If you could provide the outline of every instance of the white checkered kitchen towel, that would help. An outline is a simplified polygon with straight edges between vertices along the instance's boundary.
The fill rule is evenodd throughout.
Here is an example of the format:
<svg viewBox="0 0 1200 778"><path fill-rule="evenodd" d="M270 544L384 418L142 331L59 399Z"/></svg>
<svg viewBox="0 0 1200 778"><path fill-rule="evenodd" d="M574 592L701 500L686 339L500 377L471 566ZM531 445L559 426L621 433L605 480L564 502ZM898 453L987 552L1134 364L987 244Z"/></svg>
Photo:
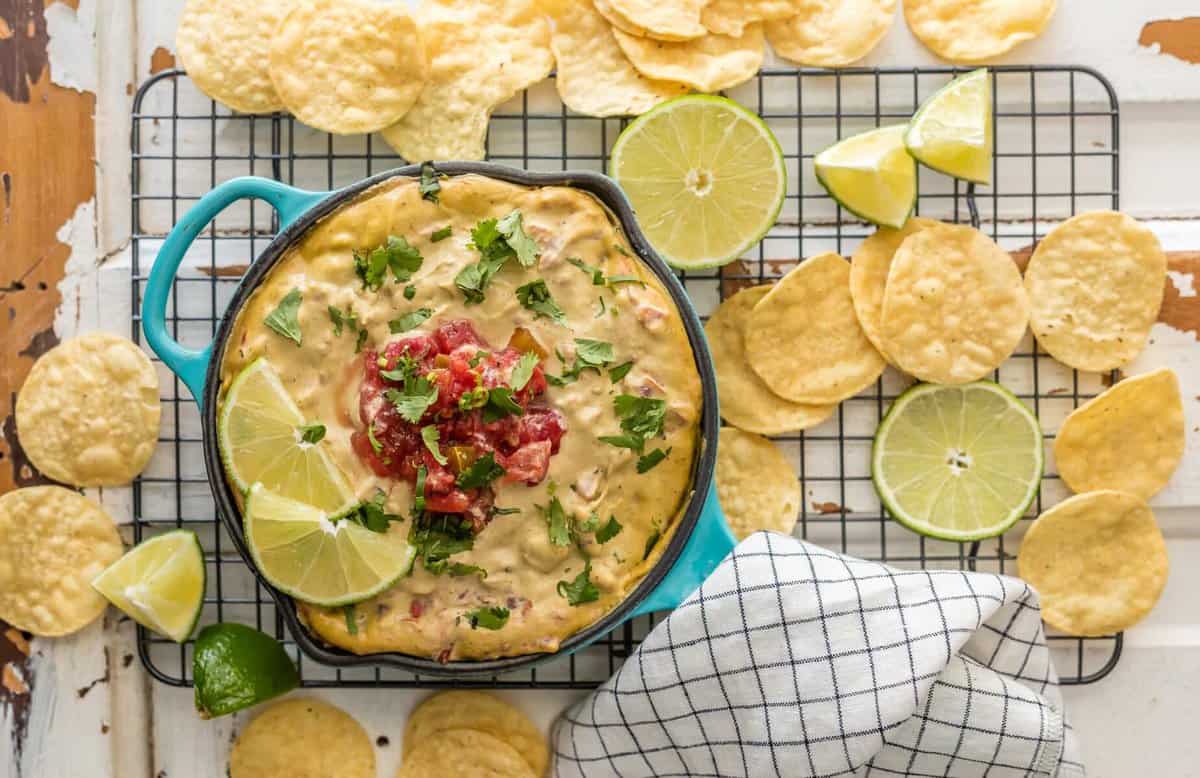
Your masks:
<svg viewBox="0 0 1200 778"><path fill-rule="evenodd" d="M763 532L744 540L696 592L655 629L609 681L563 715L554 734L556 778L703 776L930 776L1008 778L1015 776L1084 776L1071 728L1065 724L1056 679L1044 638L1036 593L1020 580L991 574L950 571L898 571L881 564L854 559L789 537Z"/></svg>

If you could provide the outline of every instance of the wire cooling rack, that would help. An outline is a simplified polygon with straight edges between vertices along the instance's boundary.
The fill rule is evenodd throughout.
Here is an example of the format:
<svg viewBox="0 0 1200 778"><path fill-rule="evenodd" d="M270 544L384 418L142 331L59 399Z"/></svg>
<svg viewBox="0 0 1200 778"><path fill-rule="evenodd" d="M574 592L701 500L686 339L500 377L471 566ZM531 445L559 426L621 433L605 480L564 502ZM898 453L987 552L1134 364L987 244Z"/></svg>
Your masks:
<svg viewBox="0 0 1200 778"><path fill-rule="evenodd" d="M1079 211L1118 207L1119 109L1113 89L1099 73L1079 67L1000 67L993 69L996 150L992 186L977 189L922 168L918 214L950 221L976 223L1021 261L1053 224ZM149 78L135 94L132 120L132 310L139 311L148 271L166 232L202 194L229 177L254 174L317 190L332 189L403 163L377 136L334 137L307 128L286 115L234 116L199 93L181 70L169 70ZM706 316L736 289L778 278L804 256L831 249L847 256L872 230L838 207L817 184L812 170L814 154L839 138L876 126L906 122L922 100L961 71L952 68L805 70L769 69L727 94L765 117L786 151L790 190L778 223L757 249L719 271L680 274L700 313ZM158 362L164 391L164 435L148 470L133 486L136 540L181 526L197 531L205 549L209 581L201 623L239 620L277 636L297 658L305 686L588 688L605 681L655 623L655 616L639 617L573 656L505 676L449 681L387 669L323 667L297 653L268 593L255 582L217 518L204 473L199 415L190 393ZM795 535L848 553L901 566L1014 573L1014 553L1027 520L999 539L963 545L918 537L887 517L870 483L869 455L872 435L890 403L908 383L890 370L875 387L846 402L828 422L804 433L776 438L795 465L804 496ZM267 206L244 201L228 208L195 243L175 283L167 318L174 336L187 347L207 344L247 264L268 244L277 226ZM534 170L606 169L608 151L625 121L577 116L563 108L549 80L503 106L493 118L488 141L488 159ZM1114 376L1080 375L1052 361L1028 338L995 377L1035 408L1049 440L1067 413L1111 383ZM1089 683L1105 676L1120 658L1121 636L1087 639L1050 636L1063 683ZM173 685L191 684L191 644L175 645L139 627L139 656L153 677ZM1067 495L1051 461L1031 517ZM140 321L135 314L132 335L140 340Z"/></svg>

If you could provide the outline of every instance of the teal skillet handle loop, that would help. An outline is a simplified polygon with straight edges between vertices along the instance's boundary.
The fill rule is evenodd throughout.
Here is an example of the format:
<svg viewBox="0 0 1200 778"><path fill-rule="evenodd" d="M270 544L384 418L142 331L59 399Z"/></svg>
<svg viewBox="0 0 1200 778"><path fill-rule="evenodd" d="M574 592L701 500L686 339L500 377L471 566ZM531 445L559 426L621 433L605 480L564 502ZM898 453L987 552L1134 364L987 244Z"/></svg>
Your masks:
<svg viewBox="0 0 1200 778"><path fill-rule="evenodd" d="M736 540L730 531L717 497L717 491L714 484L710 489L692 534L675 564L658 586L641 602L631 615L636 616L656 611L674 609L698 588L736 544Z"/></svg>
<svg viewBox="0 0 1200 778"><path fill-rule="evenodd" d="M221 184L203 196L171 230L158 253L148 278L142 308L142 325L148 344L163 361L186 385L198 404L202 403L205 376L212 353L212 343L200 350L189 349L179 344L167 331L166 318L167 305L178 269L188 249L212 219L233 202L243 199L261 199L271 205L278 214L281 230L329 194L297 189L273 180L255 177L241 177Z"/></svg>

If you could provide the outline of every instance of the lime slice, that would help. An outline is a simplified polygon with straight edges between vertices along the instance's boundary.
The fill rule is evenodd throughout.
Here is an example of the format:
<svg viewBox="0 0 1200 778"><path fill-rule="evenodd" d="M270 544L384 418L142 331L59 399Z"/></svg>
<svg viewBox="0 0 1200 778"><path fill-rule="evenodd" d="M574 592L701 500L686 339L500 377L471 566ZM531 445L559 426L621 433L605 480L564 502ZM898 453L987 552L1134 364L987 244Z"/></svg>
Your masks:
<svg viewBox="0 0 1200 778"><path fill-rule="evenodd" d="M657 252L671 265L688 270L726 265L757 244L775 223L785 198L787 185L784 158L777 140L762 118L729 99L710 95L687 95L663 103L633 121L620 135L612 150L610 172L632 202L640 226Z"/></svg>
<svg viewBox="0 0 1200 778"><path fill-rule="evenodd" d="M206 626L198 635L194 646L193 669L195 706L201 718L207 719L235 712L286 693L299 685L299 677L295 666L281 644L270 636L244 625L233 623L220 623Z"/></svg>
<svg viewBox="0 0 1200 778"><path fill-rule="evenodd" d="M303 441L301 427L307 423L267 360L259 358L246 367L233 381L223 401L218 426L218 440L226 470L238 488L244 492L254 483L261 482L269 489L291 499L299 500L335 516L352 509L357 501L348 483L321 443L312 444Z"/></svg>
<svg viewBox="0 0 1200 778"><path fill-rule="evenodd" d="M416 550L407 543L407 533L393 527L382 533L372 531L350 519L332 520L323 512L309 505L273 493L260 484L254 484L248 493L245 511L245 536L251 553L261 573L277 588L298 599L323 606L339 606L364 600L386 589L411 569Z"/></svg>
<svg viewBox="0 0 1200 778"><path fill-rule="evenodd" d="M891 516L916 532L940 539L964 542L996 536L1007 530L1023 515L1037 493L1043 471L1043 438L1038 420L1020 400L998 384L984 381L958 386L918 384L896 399L875 435L872 459L872 481Z"/></svg>
<svg viewBox="0 0 1200 778"><path fill-rule="evenodd" d="M205 591L206 573L202 548L195 532L180 529L168 532L142 542L100 573L92 582L92 587L119 609L147 628L166 636L177 642L184 642L192 633L201 611Z"/></svg>
<svg viewBox="0 0 1200 778"><path fill-rule="evenodd" d="M988 72L985 68L973 71L950 82L927 100L911 120L904 141L910 154L927 167L958 178L983 184L991 182L993 154L992 87Z"/></svg>
<svg viewBox="0 0 1200 778"><path fill-rule="evenodd" d="M889 126L865 132L845 139L819 153L814 160L817 179L828 192L843 208L872 223L899 229L903 226L914 207L916 199L916 164L903 145L904 126Z"/></svg>

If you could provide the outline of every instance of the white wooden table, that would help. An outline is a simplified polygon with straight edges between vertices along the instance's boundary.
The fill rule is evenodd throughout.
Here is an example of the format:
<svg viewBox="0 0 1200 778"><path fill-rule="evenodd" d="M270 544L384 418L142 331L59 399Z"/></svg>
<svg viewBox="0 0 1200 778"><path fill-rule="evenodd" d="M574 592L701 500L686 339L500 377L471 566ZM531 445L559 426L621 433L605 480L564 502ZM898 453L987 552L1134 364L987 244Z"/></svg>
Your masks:
<svg viewBox="0 0 1200 778"><path fill-rule="evenodd" d="M1127 634L1124 655L1112 675L1095 685L1066 689L1068 714L1082 735L1090 771L1097 776L1200 776L1200 742L1194 731L1200 705L1200 611L1194 597L1200 582L1200 312L1196 275L1200 270L1200 143L1200 63L1200 21L1197 0L1092 0L1061 0L1057 19L1043 38L1006 58L1009 63L1090 64L1111 78L1122 101L1122 209L1151 222L1172 254L1172 282L1179 299L1138 366L1170 365L1183 376L1189 424L1188 457L1182 472L1155 503L1171 554L1172 572L1164 600L1149 619ZM0 55L0 296L6 315L0 318L0 419L11 415L11 399L35 356L61 338L94 328L129 331L129 183L128 118L132 92L151 73L173 65L173 30L183 0L46 0L1 0L0 47L19 48L20 62L29 64L28 90ZM71 778L87 776L130 778L207 778L224 774L229 747L243 715L203 723L194 713L190 691L152 683L137 662L131 624L111 611L104 621L66 640L34 640L25 658L20 640L0 637L0 714L10 735L11 753L0 762L0 778ZM349 710L379 742L380 776L394 774L405 715L423 693L387 690L313 692ZM902 66L936 64L899 22L867 64ZM510 695L543 726L581 692L535 691ZM0 492L32 476L12 447L8 423L0 450ZM127 488L94 492L121 521L131 513Z"/></svg>

